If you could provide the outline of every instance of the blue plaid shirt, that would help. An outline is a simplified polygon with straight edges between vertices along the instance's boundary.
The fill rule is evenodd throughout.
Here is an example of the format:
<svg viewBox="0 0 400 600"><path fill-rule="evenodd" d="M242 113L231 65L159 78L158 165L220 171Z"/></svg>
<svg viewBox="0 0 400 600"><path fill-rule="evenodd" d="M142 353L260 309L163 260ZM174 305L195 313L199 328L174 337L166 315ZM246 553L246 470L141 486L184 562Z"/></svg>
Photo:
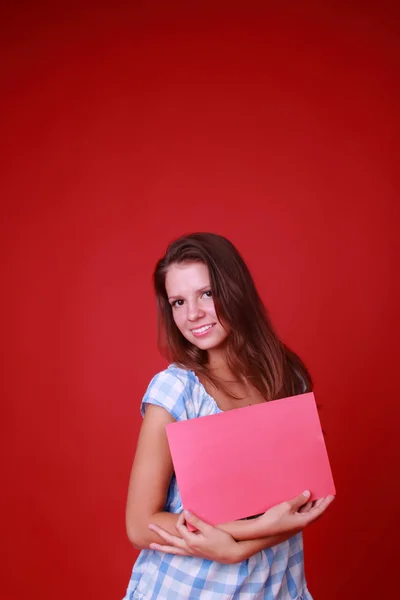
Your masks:
<svg viewBox="0 0 400 600"><path fill-rule="evenodd" d="M280 544L257 553L245 561L235 564L224 564L196 557L184 557L152 550L142 550L135 564L124 600L313 600L305 583L303 556L303 543L301 533ZM171 365L167 369L157 374L150 383L142 402L141 411L143 416L148 403L163 407L178 421L214 414L221 412L215 401L207 392L193 372ZM172 513L180 513L183 509L175 475L171 481L165 506L165 510Z"/></svg>

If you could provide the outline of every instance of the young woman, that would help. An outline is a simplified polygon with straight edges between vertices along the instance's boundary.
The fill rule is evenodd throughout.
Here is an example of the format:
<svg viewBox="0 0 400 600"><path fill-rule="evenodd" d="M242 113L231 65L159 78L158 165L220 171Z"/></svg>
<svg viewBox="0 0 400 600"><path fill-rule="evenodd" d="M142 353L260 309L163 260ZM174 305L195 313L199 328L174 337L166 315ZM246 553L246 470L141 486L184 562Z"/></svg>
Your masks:
<svg viewBox="0 0 400 600"><path fill-rule="evenodd" d="M154 281L158 307L160 344L165 349L172 364L153 378L144 396L141 408L143 419L130 480L126 516L128 536L134 547L142 550L134 566L125 600L229 600L311 600L304 577L302 529L321 515L332 501L332 496L310 503L308 492L274 507L261 516L213 527L183 510L165 431L167 423L208 415L310 391L311 379L303 363L276 336L247 267L237 250L227 239L212 233L197 233L179 238L168 247L166 254L156 265ZM187 521L195 526L196 532L188 531Z"/></svg>

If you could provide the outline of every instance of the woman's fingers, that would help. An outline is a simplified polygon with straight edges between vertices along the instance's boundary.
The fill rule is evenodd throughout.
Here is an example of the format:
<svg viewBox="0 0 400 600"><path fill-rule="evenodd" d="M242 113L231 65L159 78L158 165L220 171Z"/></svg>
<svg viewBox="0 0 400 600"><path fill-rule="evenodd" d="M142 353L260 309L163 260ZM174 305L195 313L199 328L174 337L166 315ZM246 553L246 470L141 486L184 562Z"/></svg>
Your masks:
<svg viewBox="0 0 400 600"><path fill-rule="evenodd" d="M313 506L313 502L310 501L300 507L299 512L301 513L305 513L309 512L309 511L312 507Z"/></svg>
<svg viewBox="0 0 400 600"><path fill-rule="evenodd" d="M286 516L295 514L299 512L301 508L308 504L310 496L310 491L306 490L301 494L291 499L281 503L273 506L267 510L261 518L268 521L275 523L281 519Z"/></svg>
<svg viewBox="0 0 400 600"><path fill-rule="evenodd" d="M185 543L189 546L193 545L197 543L201 534L197 534L190 531L188 529L185 523L184 524L185 518L183 521L179 519L176 525L176 528L179 534L183 539Z"/></svg>
<svg viewBox="0 0 400 600"><path fill-rule="evenodd" d="M313 502L313 507L317 507L323 502L325 498L321 498L317 499L317 500Z"/></svg>
<svg viewBox="0 0 400 600"><path fill-rule="evenodd" d="M185 523L185 521L184 512L182 511L179 516L176 526L177 527L179 525L184 525Z"/></svg>
<svg viewBox="0 0 400 600"><path fill-rule="evenodd" d="M180 537L172 535L162 528L155 524L151 524L147 527L158 535L166 542L171 546L178 547L182 549L186 547L186 545Z"/></svg>
<svg viewBox="0 0 400 600"><path fill-rule="evenodd" d="M304 517L307 519L308 523L314 522L316 520L323 514L336 497L332 496L329 496L325 498L322 498L315 502L315 505L311 508L309 512L304 514Z"/></svg>
<svg viewBox="0 0 400 600"><path fill-rule="evenodd" d="M184 510L183 516L186 523L184 524L179 518L176 527L179 534L186 543L189 548L195 551L199 551L203 549L212 547L215 542L215 535L216 531L221 537L221 532L212 526L206 523L199 518L188 511ZM196 534L190 531L187 526L188 523L192 525L197 530Z"/></svg>
<svg viewBox="0 0 400 600"><path fill-rule="evenodd" d="M293 512L297 512L300 508L306 504L310 496L310 491L307 490L303 492L303 493L288 501L288 504Z"/></svg>
<svg viewBox="0 0 400 600"><path fill-rule="evenodd" d="M159 526L151 523L148 527L163 539L167 543L165 544L152 543L148 546L152 549L168 553L184 556L190 556L191 554L190 549L185 540L180 537L171 534Z"/></svg>
<svg viewBox="0 0 400 600"><path fill-rule="evenodd" d="M203 521L198 517L189 511L185 510L183 513L184 519L204 535L207 535L213 528L212 526L208 524Z"/></svg>
<svg viewBox="0 0 400 600"><path fill-rule="evenodd" d="M309 501L301 507L300 508L298 512L302 513L306 513L310 511L310 509L319 507L321 504L325 499L326 498L320 498L314 501Z"/></svg>
<svg viewBox="0 0 400 600"><path fill-rule="evenodd" d="M159 551L166 553L178 555L183 556L190 556L191 554L183 549L175 547L176 546L163 545L155 543L151 543L149 546L151 549Z"/></svg>
<svg viewBox="0 0 400 600"><path fill-rule="evenodd" d="M321 499L320 498L321 502L317 501L315 505L312 510L321 514L325 511L335 498L335 496L331 495Z"/></svg>

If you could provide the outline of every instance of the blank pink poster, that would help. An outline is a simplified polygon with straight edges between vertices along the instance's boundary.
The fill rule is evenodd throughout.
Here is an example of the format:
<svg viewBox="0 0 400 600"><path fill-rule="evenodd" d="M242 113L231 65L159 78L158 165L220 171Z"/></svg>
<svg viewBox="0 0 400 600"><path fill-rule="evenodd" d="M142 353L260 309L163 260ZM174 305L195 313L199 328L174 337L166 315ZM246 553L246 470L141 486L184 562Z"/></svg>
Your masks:
<svg viewBox="0 0 400 600"><path fill-rule="evenodd" d="M262 513L272 506L297 495L307 489L311 491L311 500L336 493L313 392L296 396L167 425L166 429L176 475L184 508L191 511L207 522L214 525Z"/></svg>

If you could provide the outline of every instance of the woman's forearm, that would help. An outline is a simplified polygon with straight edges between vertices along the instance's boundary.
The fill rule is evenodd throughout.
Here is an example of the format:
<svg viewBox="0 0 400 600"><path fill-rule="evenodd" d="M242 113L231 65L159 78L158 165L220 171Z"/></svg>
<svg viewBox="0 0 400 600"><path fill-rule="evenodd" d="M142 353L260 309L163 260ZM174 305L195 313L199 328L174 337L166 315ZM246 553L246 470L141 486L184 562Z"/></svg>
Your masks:
<svg viewBox="0 0 400 600"><path fill-rule="evenodd" d="M127 522L127 532L129 540L136 549L148 549L151 543L163 543L162 538L148 528L148 524L154 524L159 526L172 535L180 537L176 529L176 524L180 514L174 514L166 511L162 511L140 518L138 517Z"/></svg>
<svg viewBox="0 0 400 600"><path fill-rule="evenodd" d="M255 519L240 520L217 525L216 527L223 531L230 534L236 541L245 541L265 538L269 534L264 528L260 528L260 524L257 518L253 518Z"/></svg>
<svg viewBox="0 0 400 600"><path fill-rule="evenodd" d="M140 520L136 521L137 527L129 528L138 534L130 536L128 531L129 538L135 547L141 549L148 548L151 542L159 543L160 539L157 534L148 529L148 524L155 524L162 528L172 535L180 537L176 529L176 524L180 515L164 511L161 511ZM261 549L269 546L264 545L271 540L278 539L285 536L268 536L268 532L265 527L261 528L257 518L253 519L235 521L215 526L219 529L229 534L238 542L248 542L253 544L258 541ZM270 543L271 546L281 542Z"/></svg>
<svg viewBox="0 0 400 600"><path fill-rule="evenodd" d="M242 561L247 559L259 552L263 550L272 547L285 541L290 537L287 535L282 535L278 536L271 536L250 540L242 541L238 542L240 548L239 551L240 560Z"/></svg>
<svg viewBox="0 0 400 600"><path fill-rule="evenodd" d="M135 549L148 549L151 543L158 543L162 542L159 536L154 532L148 528L148 524L156 524L170 534L179 537L181 537L175 528L180 515L164 511L161 511L145 517L133 519L127 524L128 537ZM250 549L255 548L253 554L267 547L274 545L280 541L270 543L273 537L266 537L264 532L260 532L254 519L248 520L236 521L216 526L217 528L230 534L233 538L239 542L248 543ZM248 548L243 545L243 549ZM274 536L276 539L280 536Z"/></svg>

